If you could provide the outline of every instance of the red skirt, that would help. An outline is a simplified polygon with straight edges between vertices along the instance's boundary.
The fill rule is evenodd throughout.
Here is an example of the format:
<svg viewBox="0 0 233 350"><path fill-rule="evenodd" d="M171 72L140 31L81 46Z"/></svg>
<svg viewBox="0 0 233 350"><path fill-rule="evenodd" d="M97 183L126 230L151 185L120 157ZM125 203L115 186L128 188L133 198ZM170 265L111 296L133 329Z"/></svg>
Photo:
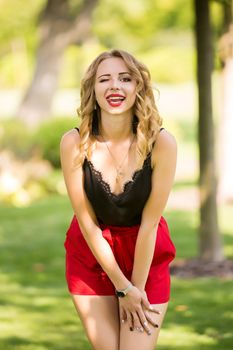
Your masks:
<svg viewBox="0 0 233 350"><path fill-rule="evenodd" d="M67 233L64 245L66 250L66 277L69 290L71 294L86 295L100 295L104 296L115 295L115 290L114 286L95 258L85 240L79 226L76 216L74 216ZM170 297L170 280L169 263L174 259L176 251L175 247L170 237L169 230L165 219L161 216L157 231L157 235L153 259L149 272L147 282L145 288L150 304L164 303L168 301ZM132 272L135 246L138 232L140 225L136 225L128 227L121 227L101 224L102 234L109 244L112 250L116 260L125 276L130 280Z"/></svg>

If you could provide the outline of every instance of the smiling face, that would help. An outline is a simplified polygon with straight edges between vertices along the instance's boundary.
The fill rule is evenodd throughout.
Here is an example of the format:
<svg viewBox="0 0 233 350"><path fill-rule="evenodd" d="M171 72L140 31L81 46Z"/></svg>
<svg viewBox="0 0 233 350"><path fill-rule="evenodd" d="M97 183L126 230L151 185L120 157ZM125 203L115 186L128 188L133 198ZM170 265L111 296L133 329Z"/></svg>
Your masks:
<svg viewBox="0 0 233 350"><path fill-rule="evenodd" d="M120 114L131 111L133 110L133 106L135 102L136 96L136 80L132 76L123 59L116 57L104 59L99 65L96 73L95 84L95 93L96 99L101 110L111 114Z"/></svg>

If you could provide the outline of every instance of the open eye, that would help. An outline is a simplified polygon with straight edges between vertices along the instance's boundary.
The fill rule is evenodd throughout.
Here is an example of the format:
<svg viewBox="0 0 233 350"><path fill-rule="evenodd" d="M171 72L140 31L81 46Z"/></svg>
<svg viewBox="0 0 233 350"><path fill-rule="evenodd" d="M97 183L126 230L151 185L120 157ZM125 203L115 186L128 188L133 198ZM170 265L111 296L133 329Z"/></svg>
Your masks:
<svg viewBox="0 0 233 350"><path fill-rule="evenodd" d="M121 78L121 81L126 82L130 82L131 80L131 78L129 77L125 77Z"/></svg>

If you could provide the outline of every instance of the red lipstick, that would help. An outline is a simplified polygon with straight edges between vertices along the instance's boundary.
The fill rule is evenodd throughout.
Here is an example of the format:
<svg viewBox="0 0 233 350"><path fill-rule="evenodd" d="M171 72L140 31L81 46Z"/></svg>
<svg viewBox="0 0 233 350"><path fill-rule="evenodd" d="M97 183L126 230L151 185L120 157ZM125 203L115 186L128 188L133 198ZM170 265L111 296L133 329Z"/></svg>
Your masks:
<svg viewBox="0 0 233 350"><path fill-rule="evenodd" d="M113 107L117 107L121 105L125 99L125 96L124 96L120 94L109 94L106 98L108 103Z"/></svg>

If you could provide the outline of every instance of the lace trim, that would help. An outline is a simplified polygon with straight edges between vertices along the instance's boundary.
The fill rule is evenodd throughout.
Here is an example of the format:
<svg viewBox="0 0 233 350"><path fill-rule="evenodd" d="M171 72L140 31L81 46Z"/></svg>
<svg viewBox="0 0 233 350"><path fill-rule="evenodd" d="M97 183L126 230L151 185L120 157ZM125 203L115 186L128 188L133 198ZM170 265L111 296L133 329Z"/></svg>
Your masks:
<svg viewBox="0 0 233 350"><path fill-rule="evenodd" d="M96 169L91 161L86 159L86 162L89 164L92 171L96 177L97 179L102 185L106 193L107 192L110 196L114 197L118 197L121 196L126 193L129 189L131 184L132 184L132 187L135 182L140 173L147 167L150 167L150 155L148 155L148 156L145 160L142 168L134 171L131 177L131 179L126 181L123 186L123 191L117 194L113 192L112 191L109 183L103 179L103 175L102 175L101 171L100 171Z"/></svg>

